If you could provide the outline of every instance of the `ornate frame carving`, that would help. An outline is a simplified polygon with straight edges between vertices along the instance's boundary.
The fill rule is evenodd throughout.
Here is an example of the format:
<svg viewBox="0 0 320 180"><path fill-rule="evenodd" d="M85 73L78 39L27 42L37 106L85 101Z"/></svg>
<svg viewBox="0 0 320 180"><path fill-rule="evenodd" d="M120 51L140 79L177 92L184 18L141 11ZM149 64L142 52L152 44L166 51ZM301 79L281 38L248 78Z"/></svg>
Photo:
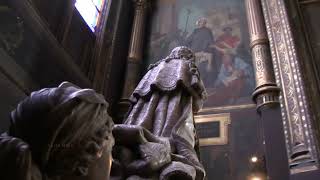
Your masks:
<svg viewBox="0 0 320 180"><path fill-rule="evenodd" d="M306 100L306 93L302 79L298 56L293 36L288 17L284 0L261 0L267 29L273 63L277 84L282 90L280 97L280 103L285 134L287 150L289 157L289 162L292 173L317 169L318 162L317 157L316 144L311 125L311 117Z"/></svg>
<svg viewBox="0 0 320 180"><path fill-rule="evenodd" d="M222 113L220 114L201 115L199 115L194 117L195 121L195 123L215 122L219 122L220 136L221 137L205 138L200 138L199 141L200 146L219 145L224 145L228 144L229 135L228 134L228 126L231 122L230 113Z"/></svg>
<svg viewBox="0 0 320 180"><path fill-rule="evenodd" d="M204 108L199 111L199 113L218 113L222 111L226 111L237 110L245 109L256 108L256 104L252 104L254 103L250 104L244 104L238 105L224 106L212 107Z"/></svg>

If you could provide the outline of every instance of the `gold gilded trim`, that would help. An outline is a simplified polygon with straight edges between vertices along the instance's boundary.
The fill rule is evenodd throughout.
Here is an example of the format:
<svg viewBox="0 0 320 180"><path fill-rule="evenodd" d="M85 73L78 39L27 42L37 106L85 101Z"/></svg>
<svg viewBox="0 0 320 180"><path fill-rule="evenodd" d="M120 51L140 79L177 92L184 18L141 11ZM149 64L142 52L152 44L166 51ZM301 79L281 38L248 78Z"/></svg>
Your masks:
<svg viewBox="0 0 320 180"><path fill-rule="evenodd" d="M210 108L204 108L199 111L199 113L211 112L224 111L231 110L246 109L255 108L256 106L256 105L252 103L252 104L235 105L229 106L212 107Z"/></svg>
<svg viewBox="0 0 320 180"><path fill-rule="evenodd" d="M200 146L219 145L224 145L228 144L228 126L231 122L230 113L222 113L220 114L203 115L199 115L194 117L195 121L196 124L200 123L211 122L219 122L220 135L219 137L209 138L200 138L199 141Z"/></svg>

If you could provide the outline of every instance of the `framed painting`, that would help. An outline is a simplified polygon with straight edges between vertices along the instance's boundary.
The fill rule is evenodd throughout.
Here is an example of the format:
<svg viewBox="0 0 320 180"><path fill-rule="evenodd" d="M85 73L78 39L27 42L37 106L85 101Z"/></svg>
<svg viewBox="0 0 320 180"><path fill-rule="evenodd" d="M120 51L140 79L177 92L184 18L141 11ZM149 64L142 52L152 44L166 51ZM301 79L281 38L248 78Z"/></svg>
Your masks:
<svg viewBox="0 0 320 180"><path fill-rule="evenodd" d="M204 109L223 107L232 107L236 108L248 105L252 105L251 94L253 92L255 85L254 75L251 56L250 57L249 36L247 26L245 9L243 0L157 0L155 4L150 22L149 33L147 44L147 63L151 64L167 56L174 47L179 46L186 46L192 49L196 56L196 63L199 69L201 77L205 85L208 94L208 98L204 105Z"/></svg>
<svg viewBox="0 0 320 180"><path fill-rule="evenodd" d="M201 115L193 117L195 118L195 119L197 134L199 138L199 142L200 146L219 145L224 145L228 144L228 126L231 122L230 115L230 113L224 113L220 114L202 115Z"/></svg>

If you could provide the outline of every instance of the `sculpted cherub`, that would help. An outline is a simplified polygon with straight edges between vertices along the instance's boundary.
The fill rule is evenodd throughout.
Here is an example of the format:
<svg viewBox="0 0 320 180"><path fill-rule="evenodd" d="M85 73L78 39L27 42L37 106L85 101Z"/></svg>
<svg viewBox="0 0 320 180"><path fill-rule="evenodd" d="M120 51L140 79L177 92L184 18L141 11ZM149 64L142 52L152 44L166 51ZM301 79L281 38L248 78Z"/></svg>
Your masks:
<svg viewBox="0 0 320 180"><path fill-rule="evenodd" d="M0 136L0 167L1 171L0 176L0 180L33 180L76 179L87 179L104 180L109 179L109 172L112 160L111 155L111 151L114 141L111 131L112 131L113 123L107 112L108 105L103 96L90 89L82 89L68 82L64 82L59 87L53 88L48 88L33 92L30 96L23 100L11 114L11 125L9 131Z"/></svg>

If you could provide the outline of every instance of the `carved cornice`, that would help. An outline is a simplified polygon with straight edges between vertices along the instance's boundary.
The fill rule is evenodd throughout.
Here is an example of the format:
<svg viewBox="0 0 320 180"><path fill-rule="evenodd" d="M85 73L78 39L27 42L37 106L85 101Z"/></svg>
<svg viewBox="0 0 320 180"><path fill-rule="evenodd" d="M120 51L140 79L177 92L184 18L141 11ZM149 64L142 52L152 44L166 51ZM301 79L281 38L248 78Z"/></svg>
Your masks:
<svg viewBox="0 0 320 180"><path fill-rule="evenodd" d="M289 157L290 168L292 173L315 169L318 163L317 161L315 141L311 125L311 117L307 106L304 85L301 76L299 60L293 37L291 28L289 24L288 15L286 11L284 0L262 0L263 13L264 13L268 36L270 43L271 52L276 79L277 84L281 87L282 91L280 98L280 103L286 140L287 150Z"/></svg>

